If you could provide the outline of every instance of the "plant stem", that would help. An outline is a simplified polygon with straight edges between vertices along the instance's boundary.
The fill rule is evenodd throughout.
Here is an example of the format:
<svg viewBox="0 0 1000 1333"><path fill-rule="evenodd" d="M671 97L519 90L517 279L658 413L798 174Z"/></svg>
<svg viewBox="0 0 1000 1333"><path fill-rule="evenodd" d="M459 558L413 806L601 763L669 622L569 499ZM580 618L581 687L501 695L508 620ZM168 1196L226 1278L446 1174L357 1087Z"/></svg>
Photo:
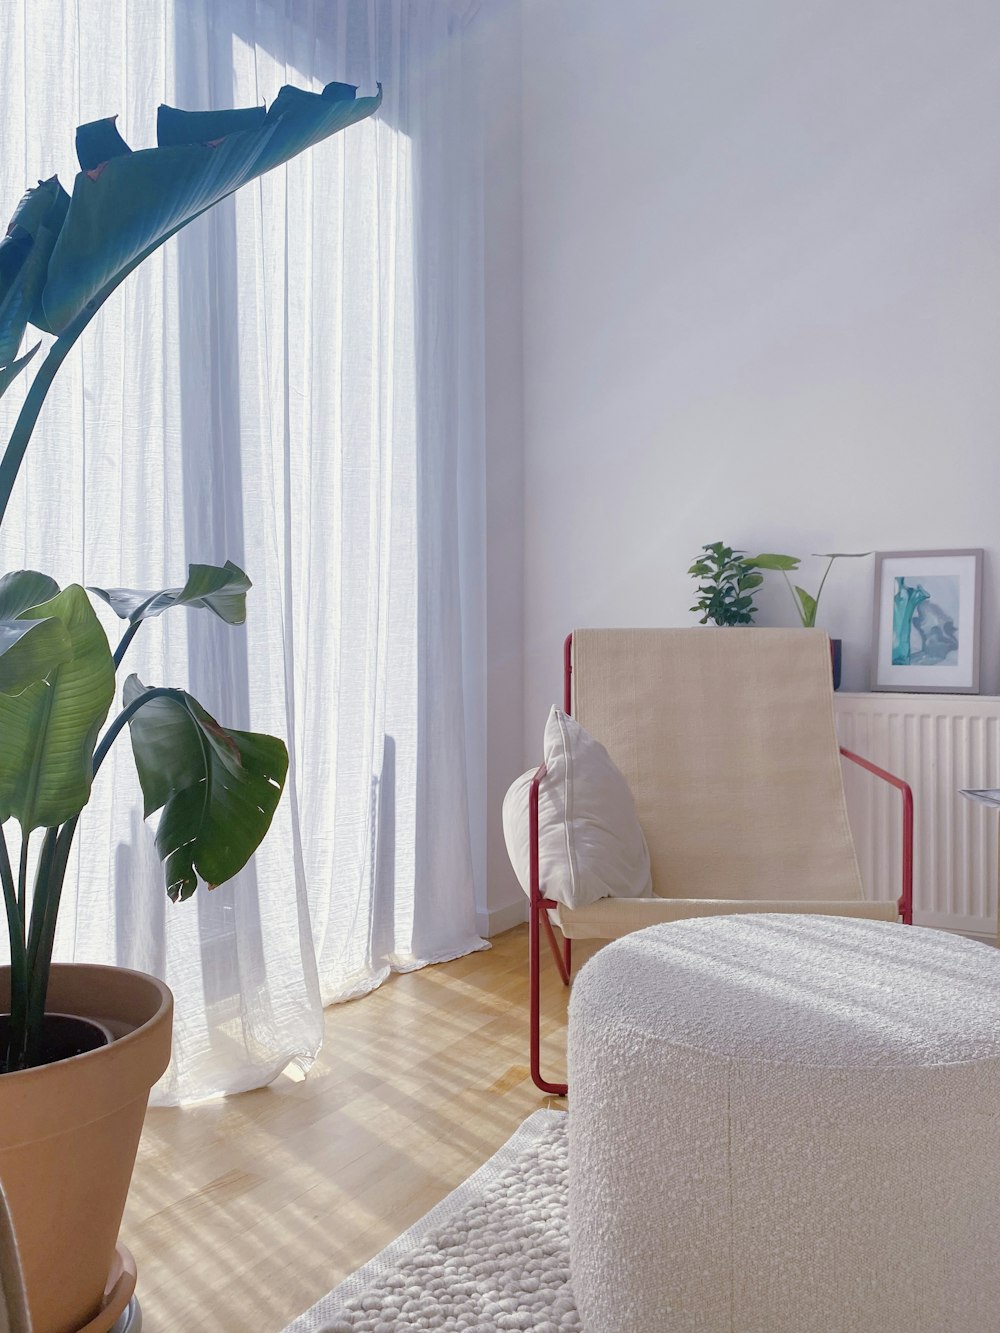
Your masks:
<svg viewBox="0 0 1000 1333"><path fill-rule="evenodd" d="M140 628L142 621L135 621L129 625L128 629L124 633L114 653L113 658L114 665L116 670L120 665L130 644Z"/></svg>
<svg viewBox="0 0 1000 1333"><path fill-rule="evenodd" d="M790 580L786 571L782 569L781 573L789 589L791 595L798 615L802 623L803 627L808 627L805 614L799 598Z"/></svg>
<svg viewBox="0 0 1000 1333"><path fill-rule="evenodd" d="M34 952L29 957L28 968L29 976L27 1010L25 1022L26 1035L24 1060L26 1068L37 1062L40 1055L40 1045L59 905L73 837L79 820L79 814L66 822L57 834L44 892L43 914L36 938ZM32 925L34 929L34 911Z"/></svg>
<svg viewBox="0 0 1000 1333"><path fill-rule="evenodd" d="M824 587L827 578L834 562L835 556L831 556L829 560L819 585L815 599L818 611L818 603Z"/></svg>
<svg viewBox="0 0 1000 1333"><path fill-rule="evenodd" d="M27 969L24 938L24 923L18 908L11 863L4 833L0 825L0 876L6 908L11 958L10 1021L7 1050L3 1053L4 1059L3 1068L11 1068L18 1058L19 1048L23 1043L27 989Z"/></svg>
<svg viewBox="0 0 1000 1333"><path fill-rule="evenodd" d="M0 464L0 525L3 520L26 451L35 425L56 373L92 315L88 314L88 320L81 322L78 317L52 345L32 381Z"/></svg>
<svg viewBox="0 0 1000 1333"><path fill-rule="evenodd" d="M21 847L20 851L18 877L18 906L22 921L22 926L27 917L27 869L30 835L30 831L22 831Z"/></svg>
<svg viewBox="0 0 1000 1333"><path fill-rule="evenodd" d="M36 373L26 397L0 464L0 522L1 526L26 451L35 425L54 377L69 351L103 304L131 272L178 231L214 206L210 203L198 213L180 223L148 246L124 266L84 307L59 334Z"/></svg>
<svg viewBox="0 0 1000 1333"><path fill-rule="evenodd" d="M8 1067L29 1067L40 1041L45 999L48 987L48 969L45 974L41 1016L33 1022L30 1015L30 1000L37 976L36 967L43 927L52 894L52 878L51 871L58 829L51 827L46 830L36 869L24 975L24 981L17 1024L11 1019L12 1038L11 1052L14 1063L9 1060Z"/></svg>
<svg viewBox="0 0 1000 1333"><path fill-rule="evenodd" d="M151 687L126 707L111 723L95 752L93 766L94 776L98 772L112 745L122 729L142 706L157 697L169 697L183 703L184 692L176 688L164 687Z"/></svg>
<svg viewBox="0 0 1000 1333"><path fill-rule="evenodd" d="M20 915L15 891L13 873L5 836L2 826L0 826L0 879L8 912L8 922L12 932L11 945L13 954L15 942L13 935L15 928L15 923L11 916L18 918L16 932L19 939L22 935L22 928L19 921Z"/></svg>
<svg viewBox="0 0 1000 1333"><path fill-rule="evenodd" d="M25 1062L28 1067L37 1059L49 980L59 906L72 843L80 815L75 815L58 830L48 828L40 860L31 922L27 964L28 972L25 1055ZM119 733L140 708L156 697L183 698L183 692L169 687L152 687L131 702L113 721L95 752L93 766L95 777Z"/></svg>
<svg viewBox="0 0 1000 1333"><path fill-rule="evenodd" d="M30 973L38 948L38 941L44 919L48 897L51 871L58 828L51 827L46 829L44 838L36 869L27 943L28 959L28 967Z"/></svg>

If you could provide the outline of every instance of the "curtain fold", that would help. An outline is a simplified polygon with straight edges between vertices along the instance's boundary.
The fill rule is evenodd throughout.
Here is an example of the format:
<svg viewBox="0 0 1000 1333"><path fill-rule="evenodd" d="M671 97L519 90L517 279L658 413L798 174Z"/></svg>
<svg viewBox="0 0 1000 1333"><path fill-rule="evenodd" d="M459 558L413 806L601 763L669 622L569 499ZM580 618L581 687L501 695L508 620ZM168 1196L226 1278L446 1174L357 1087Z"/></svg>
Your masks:
<svg viewBox="0 0 1000 1333"><path fill-rule="evenodd" d="M105 767L83 819L58 934L57 957L135 965L164 977L177 994L174 1063L154 1096L164 1103L257 1087L294 1060L306 1069L322 1040L322 1004L363 994L394 971L484 948L475 931L474 886L483 860L468 784L483 769L481 640L482 528L482 308L479 132L464 28L475 5L411 0L103 0L71 13L59 0L14 0L0 8L0 50L25 52L26 63L0 85L4 132L0 196L11 210L28 182L56 171L70 185L74 126L119 111L119 127L133 148L153 143L157 102L194 109L269 101L285 81L316 90L333 79L386 90L381 113L299 157L202 217L131 276L72 353L48 401L0 541L0 565L44 568L60 580L155 587L183 581L187 561L237 561L253 578L246 629L231 629L202 613L177 612L145 625L126 661L147 683L184 684L222 721L284 736L292 756L288 786L265 844L237 880L174 908L167 901L126 743ZM16 388L0 404L5 437L20 401Z"/></svg>

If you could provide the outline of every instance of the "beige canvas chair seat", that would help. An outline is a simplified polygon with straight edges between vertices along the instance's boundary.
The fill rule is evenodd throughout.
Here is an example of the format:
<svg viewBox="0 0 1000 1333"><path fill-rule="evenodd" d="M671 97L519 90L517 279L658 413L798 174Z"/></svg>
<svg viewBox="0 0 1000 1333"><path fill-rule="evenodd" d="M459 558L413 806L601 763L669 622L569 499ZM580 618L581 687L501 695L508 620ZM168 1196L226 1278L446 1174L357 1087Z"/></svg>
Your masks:
<svg viewBox="0 0 1000 1333"><path fill-rule="evenodd" d="M750 912L822 914L886 921L912 920L912 795L904 781L839 748L834 721L830 641L820 630L700 629L576 630L566 642L564 706L605 749L629 785L649 852L653 894L645 898L607 898L573 909L548 896L538 872L537 835L530 888L531 1072L537 1087L561 1094L566 1088L543 1080L539 1066L539 939L546 931L564 981L569 984L571 939L616 939L643 927L698 917ZM866 901L847 815L841 763L842 753L900 789L903 797L903 891L899 901ZM539 768L529 792L529 826L538 828L538 789L546 770ZM565 937L560 950L553 927Z"/></svg>
<svg viewBox="0 0 1000 1333"><path fill-rule="evenodd" d="M811 900L777 899L756 901L687 899L653 897L633 899L606 898L585 907L571 908L561 904L549 910L549 920L559 928L566 939L577 940L589 939L615 940L645 927L692 918L741 913L789 913L836 915L883 921L897 921L899 914L898 902L878 902L858 900L819 902Z"/></svg>

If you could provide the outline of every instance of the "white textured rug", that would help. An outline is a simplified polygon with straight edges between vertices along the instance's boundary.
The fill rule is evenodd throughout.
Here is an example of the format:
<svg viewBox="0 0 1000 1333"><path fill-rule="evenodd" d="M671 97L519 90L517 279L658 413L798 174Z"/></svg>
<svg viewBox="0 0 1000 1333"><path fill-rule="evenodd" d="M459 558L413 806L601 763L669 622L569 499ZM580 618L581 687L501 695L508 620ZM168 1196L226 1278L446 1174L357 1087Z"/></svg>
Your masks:
<svg viewBox="0 0 1000 1333"><path fill-rule="evenodd" d="M508 1330L529 1330L533 1333L580 1333L581 1327L569 1284L567 1212L567 1113L540 1110L532 1115L496 1155L404 1234L290 1325L284 1333L409 1333L410 1329L439 1333L504 1333Z"/></svg>

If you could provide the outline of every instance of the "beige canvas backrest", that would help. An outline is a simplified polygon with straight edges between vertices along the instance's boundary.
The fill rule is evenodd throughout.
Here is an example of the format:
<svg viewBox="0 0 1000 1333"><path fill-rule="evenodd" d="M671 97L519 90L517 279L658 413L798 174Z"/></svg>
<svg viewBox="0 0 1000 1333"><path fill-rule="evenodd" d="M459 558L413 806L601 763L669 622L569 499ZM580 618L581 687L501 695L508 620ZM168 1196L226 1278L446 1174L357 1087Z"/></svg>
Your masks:
<svg viewBox="0 0 1000 1333"><path fill-rule="evenodd" d="M675 630L578 630L572 642L573 714L605 747L630 784L651 855L654 892L662 897L849 901L862 898L860 874L848 822L834 721L829 640L823 631L707 627Z"/></svg>

